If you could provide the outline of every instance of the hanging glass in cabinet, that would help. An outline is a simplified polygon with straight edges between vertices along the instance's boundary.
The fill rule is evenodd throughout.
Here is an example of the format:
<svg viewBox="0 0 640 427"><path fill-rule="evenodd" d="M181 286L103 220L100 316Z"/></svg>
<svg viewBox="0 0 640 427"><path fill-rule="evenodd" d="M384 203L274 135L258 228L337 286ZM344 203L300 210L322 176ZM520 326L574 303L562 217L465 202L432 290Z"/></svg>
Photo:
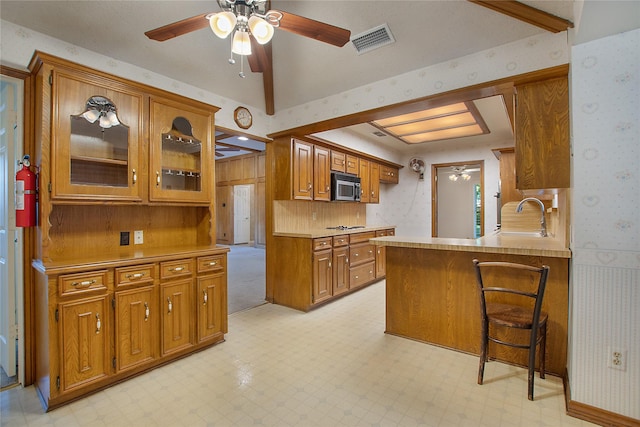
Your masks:
<svg viewBox="0 0 640 427"><path fill-rule="evenodd" d="M173 120L172 129L168 132L162 134L162 175L155 178L160 181L162 190L201 191L201 162L202 146L201 141L195 138L192 133L192 127L189 121L183 117L178 117Z"/></svg>

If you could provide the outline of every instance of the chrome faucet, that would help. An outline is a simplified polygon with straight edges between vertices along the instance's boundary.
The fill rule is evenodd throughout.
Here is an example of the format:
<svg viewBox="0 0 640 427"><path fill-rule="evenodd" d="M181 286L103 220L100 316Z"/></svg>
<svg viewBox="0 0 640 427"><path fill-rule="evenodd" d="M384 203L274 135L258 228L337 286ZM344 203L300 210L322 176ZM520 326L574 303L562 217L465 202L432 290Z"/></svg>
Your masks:
<svg viewBox="0 0 640 427"><path fill-rule="evenodd" d="M524 203L528 201L533 201L537 202L540 206L541 210L541 219L540 221L541 225L541 229L540 233L542 237L547 237L547 227L545 215L545 209L544 205L542 201L536 198L532 197L528 197L520 201L516 209L516 213L521 213Z"/></svg>

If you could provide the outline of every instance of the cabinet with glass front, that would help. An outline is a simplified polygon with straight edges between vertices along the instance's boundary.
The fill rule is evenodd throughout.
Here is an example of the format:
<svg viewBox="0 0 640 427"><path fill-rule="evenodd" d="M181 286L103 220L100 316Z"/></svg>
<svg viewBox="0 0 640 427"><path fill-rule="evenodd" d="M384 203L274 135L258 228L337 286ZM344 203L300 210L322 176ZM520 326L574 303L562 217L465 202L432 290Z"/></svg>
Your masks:
<svg viewBox="0 0 640 427"><path fill-rule="evenodd" d="M212 140L213 112L195 106L153 96L150 105L150 149L151 153L150 172L151 176L149 193L151 201L177 201L199 203L208 203L211 199L211 164L210 157Z"/></svg>
<svg viewBox="0 0 640 427"><path fill-rule="evenodd" d="M141 201L142 197L140 177L143 111L144 100L143 95L130 88L102 78L90 78L72 70L61 67L53 70L52 77L54 110L52 131L51 186L52 199L75 199Z"/></svg>

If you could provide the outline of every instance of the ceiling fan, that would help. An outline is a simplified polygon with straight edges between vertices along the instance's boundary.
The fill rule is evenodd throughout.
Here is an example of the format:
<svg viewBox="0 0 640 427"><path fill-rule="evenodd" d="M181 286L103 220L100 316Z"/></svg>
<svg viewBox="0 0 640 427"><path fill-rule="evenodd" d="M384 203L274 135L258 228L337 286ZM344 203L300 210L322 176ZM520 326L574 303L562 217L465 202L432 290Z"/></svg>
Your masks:
<svg viewBox="0 0 640 427"><path fill-rule="evenodd" d="M345 29L287 12L270 8L270 0L216 0L222 11L206 13L182 20L145 32L149 40L165 41L209 26L218 37L225 38L232 33L233 39L232 52L247 57L252 72L262 72L265 96L265 110L268 115L275 114L273 87L273 71L271 46L269 42L275 28L318 40L339 47L344 46L350 39L350 31ZM233 55L229 61L234 62ZM241 69L240 76L244 74Z"/></svg>

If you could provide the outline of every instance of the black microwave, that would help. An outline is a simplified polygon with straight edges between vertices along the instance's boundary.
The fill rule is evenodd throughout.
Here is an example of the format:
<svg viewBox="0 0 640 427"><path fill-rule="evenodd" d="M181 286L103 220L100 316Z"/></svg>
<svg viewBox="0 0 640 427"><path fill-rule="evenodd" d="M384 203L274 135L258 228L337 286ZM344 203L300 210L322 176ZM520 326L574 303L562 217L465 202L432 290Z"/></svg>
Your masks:
<svg viewBox="0 0 640 427"><path fill-rule="evenodd" d="M354 201L359 202L361 193L361 182L360 178L354 175L336 172L331 172L331 201Z"/></svg>

